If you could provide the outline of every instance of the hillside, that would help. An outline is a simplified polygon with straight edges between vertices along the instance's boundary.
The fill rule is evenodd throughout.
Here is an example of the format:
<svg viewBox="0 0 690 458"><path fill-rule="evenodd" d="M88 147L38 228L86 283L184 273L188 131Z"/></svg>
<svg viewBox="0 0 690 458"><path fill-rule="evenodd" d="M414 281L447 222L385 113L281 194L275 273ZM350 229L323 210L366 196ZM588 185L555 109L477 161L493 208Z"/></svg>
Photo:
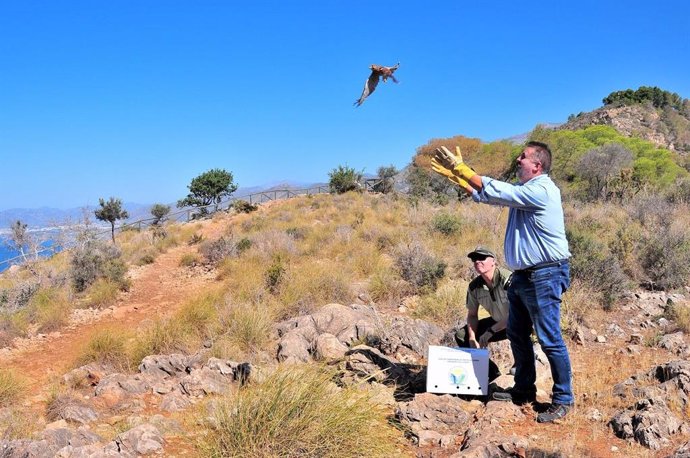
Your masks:
<svg viewBox="0 0 690 458"><path fill-rule="evenodd" d="M8 450L61 450L61 456L85 456L87 452L119 457L129 449L167 456L213 456L199 441L217 433L219 423L206 423L210 415L220 421L241 405L271 406L271 389L294 393L277 398L280 412L286 402L295 402L296 411L319 405L324 423L336 406L361 406L345 415L365 425L381 419L361 415L382 413L405 429L406 434L382 424L367 431L353 429L370 456L594 456L667 457L690 439L686 427L663 428L658 416L685 424L687 413L677 375L687 370L673 365L688 353L684 312L690 305L681 294L627 290L616 298L616 304L604 307L595 288L576 280L564 303L564 325L572 358L578 409L560 424L543 426L534 423L534 410L482 400L424 394L425 345L443 343L444 335L463 317L461 303L471 272L464 253L479 243L500 247L506 212L465 202L443 207L422 201L412 204L397 196L345 194L340 196L322 195L266 203L250 214L222 213L204 221L168 226L169 245L156 255L148 232L129 231L119 235L123 256L130 263L128 292L118 292L114 302L88 307L98 289L78 295L69 322L52 332L29 332L0 353L3 369L25 377L29 385L17 402L2 398L0 422L14 421L2 445ZM622 211L603 205L585 209L569 205L565 208L572 228L592 227L592 218L599 218L597 240L611 238L619 227L635 228ZM290 438L256 433L269 419L261 409L246 413L255 421L253 433L232 447L258 446L243 456L263 456L267 446L291 447ZM608 424L614 417L620 426L633 417L635 400L656 399L655 407L636 413L650 430L639 429L639 438L620 439ZM401 277L395 266L398 261L426 267L441 261L446 267L440 277ZM338 370L338 390L318 388L324 379L309 371L325 364ZM277 428L305 441L308 427L282 415ZM15 271L2 277L1 288L24 287L31 273ZM507 345L491 350L505 374L511 363ZM548 368L540 363L540 400L548 400ZM670 375L666 384L644 378L659 367ZM347 432L325 422L329 436L348 440ZM33 269L58 279L57 264ZM251 367L249 384L240 390L243 368ZM496 382L504 388L513 382L507 374ZM290 374L311 385L308 394ZM599 267L592 254L577 257ZM217 411L225 402L236 406L229 411ZM681 210L673 218L684 225ZM135 265L149 253L154 259ZM71 436L72 448L60 445ZM231 404L241 398L246 404Z"/></svg>
<svg viewBox="0 0 690 458"><path fill-rule="evenodd" d="M681 103L674 107L660 103L656 104L651 101L632 101L628 100L612 102L590 112L580 113L575 116L571 116L566 123L561 125L556 129L571 130L577 130L596 125L605 125L614 127L617 131L626 136L639 138L650 141L656 145L686 156L690 153L690 102L680 99Z"/></svg>

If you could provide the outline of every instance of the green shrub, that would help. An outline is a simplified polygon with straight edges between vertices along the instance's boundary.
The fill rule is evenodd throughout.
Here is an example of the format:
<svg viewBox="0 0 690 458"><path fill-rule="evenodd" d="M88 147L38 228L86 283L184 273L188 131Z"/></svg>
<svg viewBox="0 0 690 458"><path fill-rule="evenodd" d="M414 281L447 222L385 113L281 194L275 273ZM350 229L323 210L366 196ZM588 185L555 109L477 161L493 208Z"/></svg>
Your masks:
<svg viewBox="0 0 690 458"><path fill-rule="evenodd" d="M258 384L249 386L219 403L209 427L210 432L205 443L204 455L214 457L336 457L340 458L357 457L387 457L400 455L396 444L398 433L388 422L386 410L373 402L366 392L352 388L338 388L332 381L336 374L330 370L312 366L292 366L281 368Z"/></svg>
<svg viewBox="0 0 690 458"><path fill-rule="evenodd" d="M253 244L253 243L250 239L245 237L240 240L236 243L236 250L238 255L251 248Z"/></svg>
<svg viewBox="0 0 690 458"><path fill-rule="evenodd" d="M149 253L144 255L138 260L137 264L141 266L151 264L155 262L155 256Z"/></svg>
<svg viewBox="0 0 690 458"><path fill-rule="evenodd" d="M281 257L276 256L271 264L268 268L265 275L266 286L271 293L276 293L286 271L285 264Z"/></svg>
<svg viewBox="0 0 690 458"><path fill-rule="evenodd" d="M82 292L98 278L107 277L117 284L123 289L128 288L128 283L125 276L127 270L125 264L120 260L121 254L120 250L114 245L98 240L94 238L90 238L73 250L70 265L70 274L74 289L78 292Z"/></svg>
<svg viewBox="0 0 690 458"><path fill-rule="evenodd" d="M237 213L250 213L258 209L258 205L252 204L244 200L237 200L233 202L232 207Z"/></svg>
<svg viewBox="0 0 690 458"><path fill-rule="evenodd" d="M438 282L445 274L446 263L432 256L420 243L414 243L399 248L395 262L401 276L405 280L418 290L428 289L435 290Z"/></svg>
<svg viewBox="0 0 690 458"><path fill-rule="evenodd" d="M433 230L437 231L444 235L448 236L456 234L460 229L462 225L461 220L458 216L446 213L438 213L433 219L431 223Z"/></svg>
<svg viewBox="0 0 690 458"><path fill-rule="evenodd" d="M630 285L630 281L623 271L617 258L609 253L607 247L592 234L572 227L566 231L570 249L572 255L570 265L571 278L579 281L586 285L599 295L605 309L610 308L615 301Z"/></svg>
<svg viewBox="0 0 690 458"><path fill-rule="evenodd" d="M329 174L329 188L332 193L341 194L351 191L361 191L362 189L361 181L363 176L363 172L357 172L351 167L339 165L337 168L332 170Z"/></svg>
<svg viewBox="0 0 690 458"><path fill-rule="evenodd" d="M195 234L192 234L188 241L188 245L192 245L197 244L202 242L204 238L203 235L197 233L193 233Z"/></svg>

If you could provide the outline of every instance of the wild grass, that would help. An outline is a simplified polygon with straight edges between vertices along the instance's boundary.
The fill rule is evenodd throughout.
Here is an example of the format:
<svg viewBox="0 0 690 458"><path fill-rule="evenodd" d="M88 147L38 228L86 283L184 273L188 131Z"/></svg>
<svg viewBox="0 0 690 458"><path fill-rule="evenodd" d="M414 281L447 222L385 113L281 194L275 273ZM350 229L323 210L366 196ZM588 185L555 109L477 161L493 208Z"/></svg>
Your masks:
<svg viewBox="0 0 690 458"><path fill-rule="evenodd" d="M221 322L219 318L219 309L224 305L223 292L217 291L212 291L186 303L168 319L160 319L138 331L136 338L130 343L123 357L131 367L137 367L145 356L156 354L163 354L182 351L193 351L202 345L204 340L215 337L223 331Z"/></svg>
<svg viewBox="0 0 690 458"><path fill-rule="evenodd" d="M299 264L294 264L288 267L284 278L277 291L277 299L281 305L276 314L279 319L310 313L320 306L330 303L348 304L355 298L350 288L350 279L342 267L329 262L314 260L314 262L303 262Z"/></svg>
<svg viewBox="0 0 690 458"><path fill-rule="evenodd" d="M6 407L19 401L25 392L26 386L26 380L11 370L7 369L0 369L0 407Z"/></svg>
<svg viewBox="0 0 690 458"><path fill-rule="evenodd" d="M123 355L123 362L132 367L137 367L146 356L160 354L166 354L180 351L183 347L185 332L184 323L173 320L157 320L148 326L138 331L137 336L128 348L127 353Z"/></svg>
<svg viewBox="0 0 690 458"><path fill-rule="evenodd" d="M215 457L268 457L289 456L312 457L377 457L400 456L400 451L397 445L399 434L388 422L387 413L382 407L372 402L367 393L353 388L340 388L333 383L335 372L318 366L294 366L280 368L263 381L239 391L236 395L227 397L218 404L207 439L201 446L205 455Z"/></svg>
<svg viewBox="0 0 690 458"><path fill-rule="evenodd" d="M55 288L46 288L38 291L32 298L27 309L27 313L30 321L38 325L38 332L49 332L56 331L69 322L70 315L73 308L69 300L65 291Z"/></svg>
<svg viewBox="0 0 690 458"><path fill-rule="evenodd" d="M432 294L425 295L420 298L417 306L413 311L412 315L416 318L418 318L435 323L445 329L449 329L466 316L465 302L468 283L461 280L450 280L442 283Z"/></svg>
<svg viewBox="0 0 690 458"><path fill-rule="evenodd" d="M62 389L54 389L49 393L45 409L47 421L56 421L64 418L66 409L73 406L79 406L84 404L82 398L76 392L72 392Z"/></svg>
<svg viewBox="0 0 690 458"><path fill-rule="evenodd" d="M251 354L264 349L269 342L271 330L274 323L271 310L258 307L247 304L230 305L223 319L225 332L226 342L231 344L245 354Z"/></svg>
<svg viewBox="0 0 690 458"><path fill-rule="evenodd" d="M112 365L119 368L128 370L130 367L128 362L127 343L130 337L124 330L115 328L103 328L95 331L91 336L85 347L75 361L74 366L78 367L93 362L104 364Z"/></svg>
<svg viewBox="0 0 690 458"><path fill-rule="evenodd" d="M182 267L191 267L199 263L200 261L200 256L195 253L185 253L180 257L179 266Z"/></svg>
<svg viewBox="0 0 690 458"><path fill-rule="evenodd" d="M94 308L106 308L115 303L121 290L120 285L110 280L104 278L100 278L91 285L87 291L87 294L83 302L84 306Z"/></svg>

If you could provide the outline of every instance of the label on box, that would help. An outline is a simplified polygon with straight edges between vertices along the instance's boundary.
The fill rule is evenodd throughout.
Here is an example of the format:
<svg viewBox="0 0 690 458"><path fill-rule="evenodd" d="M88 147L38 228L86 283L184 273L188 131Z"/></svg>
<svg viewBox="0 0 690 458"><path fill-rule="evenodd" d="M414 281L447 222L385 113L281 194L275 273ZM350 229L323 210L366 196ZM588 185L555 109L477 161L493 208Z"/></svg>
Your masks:
<svg viewBox="0 0 690 458"><path fill-rule="evenodd" d="M488 395L488 381L489 353L488 349L456 348L429 345L426 392L475 395Z"/></svg>

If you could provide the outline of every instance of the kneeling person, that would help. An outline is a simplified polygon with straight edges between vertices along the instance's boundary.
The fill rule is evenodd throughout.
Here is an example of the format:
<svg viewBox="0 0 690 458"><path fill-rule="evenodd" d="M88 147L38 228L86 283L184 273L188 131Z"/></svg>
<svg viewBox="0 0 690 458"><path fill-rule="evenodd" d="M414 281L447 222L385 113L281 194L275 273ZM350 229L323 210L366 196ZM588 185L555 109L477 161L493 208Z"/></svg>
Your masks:
<svg viewBox="0 0 690 458"><path fill-rule="evenodd" d="M469 348L486 348L488 343L507 339L506 331L509 307L506 289L511 273L497 267L494 253L483 247L479 247L467 255L472 260L474 269L479 275L470 282L468 289L466 302L467 312L467 324L456 332L456 341L460 347ZM479 320L479 310L481 305L491 316Z"/></svg>

